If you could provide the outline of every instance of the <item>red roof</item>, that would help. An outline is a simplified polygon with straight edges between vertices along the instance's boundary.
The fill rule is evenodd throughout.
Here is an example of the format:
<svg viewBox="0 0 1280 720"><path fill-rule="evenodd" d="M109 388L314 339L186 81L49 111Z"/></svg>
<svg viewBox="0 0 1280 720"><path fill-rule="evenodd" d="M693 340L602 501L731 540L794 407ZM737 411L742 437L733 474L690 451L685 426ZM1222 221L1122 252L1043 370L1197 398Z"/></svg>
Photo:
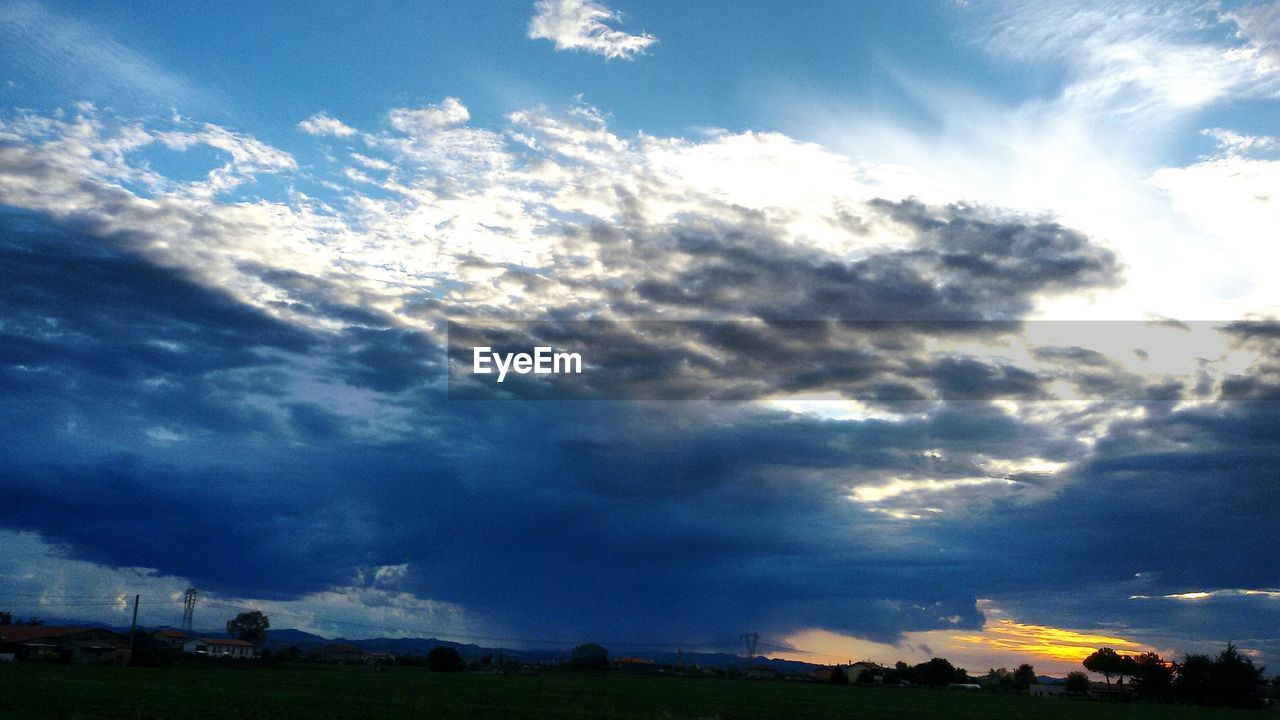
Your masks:
<svg viewBox="0 0 1280 720"><path fill-rule="evenodd" d="M181 631L169 628L162 628L153 632L153 634L160 634L172 638L186 638L185 633L181 632Z"/></svg>

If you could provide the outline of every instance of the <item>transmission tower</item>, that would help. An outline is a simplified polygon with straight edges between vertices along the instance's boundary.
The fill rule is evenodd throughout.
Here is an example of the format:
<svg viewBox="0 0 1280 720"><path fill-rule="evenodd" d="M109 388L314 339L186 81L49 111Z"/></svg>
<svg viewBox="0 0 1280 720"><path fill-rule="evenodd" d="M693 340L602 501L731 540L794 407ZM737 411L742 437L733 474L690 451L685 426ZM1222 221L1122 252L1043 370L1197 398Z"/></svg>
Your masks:
<svg viewBox="0 0 1280 720"><path fill-rule="evenodd" d="M185 592L184 601L184 608L182 620L181 630L188 635L192 634L193 630L193 617L197 594L197 589L193 587L189 587Z"/></svg>
<svg viewBox="0 0 1280 720"><path fill-rule="evenodd" d="M745 633L740 636L740 640L744 643L748 660L753 660L756 656L757 647L759 639L758 633Z"/></svg>

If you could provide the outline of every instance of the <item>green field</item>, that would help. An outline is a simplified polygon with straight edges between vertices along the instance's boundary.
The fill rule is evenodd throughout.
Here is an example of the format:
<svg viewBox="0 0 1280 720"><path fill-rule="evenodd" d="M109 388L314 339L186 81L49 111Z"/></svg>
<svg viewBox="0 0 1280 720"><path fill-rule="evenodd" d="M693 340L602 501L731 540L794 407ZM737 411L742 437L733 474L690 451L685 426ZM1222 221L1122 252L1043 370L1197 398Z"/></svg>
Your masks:
<svg viewBox="0 0 1280 720"><path fill-rule="evenodd" d="M40 718L218 719L417 718L597 718L658 720L668 718L887 719L971 718L975 720L1081 718L1104 720L1112 718L1261 718L1271 715L1263 711L1225 710L1177 706L1076 701L962 691L821 685L789 682L550 672L539 676L432 674L421 668L392 668L380 673L352 667L243 668L139 668L10 664L0 666L0 719L17 720Z"/></svg>

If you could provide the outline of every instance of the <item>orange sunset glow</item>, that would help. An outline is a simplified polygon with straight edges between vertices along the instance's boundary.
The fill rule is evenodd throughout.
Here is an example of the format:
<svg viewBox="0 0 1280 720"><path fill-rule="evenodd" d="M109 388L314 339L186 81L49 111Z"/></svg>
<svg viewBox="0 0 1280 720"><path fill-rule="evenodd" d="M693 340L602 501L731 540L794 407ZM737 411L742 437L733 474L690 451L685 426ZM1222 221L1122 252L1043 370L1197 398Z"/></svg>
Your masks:
<svg viewBox="0 0 1280 720"><path fill-rule="evenodd" d="M1110 647L1121 651L1142 652L1146 650L1145 646L1121 637L1080 632L1072 630L1039 625L1020 623L1005 619L992 623L988 623L980 633L954 636L955 643L1001 650L1022 655L1034 656L1078 663L1100 647Z"/></svg>
<svg viewBox="0 0 1280 720"><path fill-rule="evenodd" d="M1126 654L1136 654L1153 649L1146 645L1115 634L1106 634L1014 621L985 601L979 603L988 617L981 630L937 630L905 633L898 643L885 643L818 629L805 630L786 637L786 642L796 648L796 652L775 655L808 662L841 663L865 659L890 665L899 660L911 663L923 662L934 656L945 656L970 669L1016 665L1022 662L1031 662L1042 671L1064 672L1080 669L1081 660L1100 647L1110 647Z"/></svg>

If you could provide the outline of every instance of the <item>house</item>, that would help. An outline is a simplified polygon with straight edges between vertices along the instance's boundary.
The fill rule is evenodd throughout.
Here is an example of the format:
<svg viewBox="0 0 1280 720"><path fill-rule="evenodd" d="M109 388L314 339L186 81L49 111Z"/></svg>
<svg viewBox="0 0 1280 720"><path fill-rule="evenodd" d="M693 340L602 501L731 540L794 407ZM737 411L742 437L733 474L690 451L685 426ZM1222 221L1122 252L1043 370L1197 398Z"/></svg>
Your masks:
<svg viewBox="0 0 1280 720"><path fill-rule="evenodd" d="M749 679L774 679L777 675L777 671L773 668L763 665L755 665L745 669L745 677Z"/></svg>
<svg viewBox="0 0 1280 720"><path fill-rule="evenodd" d="M376 665L394 665L396 661L395 655L387 652L372 652L364 654L364 661L369 664Z"/></svg>
<svg viewBox="0 0 1280 720"><path fill-rule="evenodd" d="M130 642L127 636L102 628L10 625L0 627L0 653L12 653L18 660L43 660L69 662L80 664L97 663L127 664L130 654Z"/></svg>
<svg viewBox="0 0 1280 720"><path fill-rule="evenodd" d="M253 643L241 640L226 638L207 638L201 637L187 640L182 647L184 653L223 658L250 659L256 657L256 649Z"/></svg>
<svg viewBox="0 0 1280 720"><path fill-rule="evenodd" d="M1065 683L1061 684L1042 684L1036 683L1029 686L1029 692L1032 697L1061 697L1067 692Z"/></svg>
<svg viewBox="0 0 1280 720"><path fill-rule="evenodd" d="M367 654L360 648L351 644L328 644L318 652L318 659L324 662L343 664L360 663L364 662Z"/></svg>
<svg viewBox="0 0 1280 720"><path fill-rule="evenodd" d="M170 628L161 628L151 632L151 637L174 650L181 651L187 639L186 634L181 631Z"/></svg>
<svg viewBox="0 0 1280 720"><path fill-rule="evenodd" d="M884 667L869 661L859 661L850 665L845 668L846 675L850 683L863 683L872 682L879 683L883 682L884 677L886 670Z"/></svg>

